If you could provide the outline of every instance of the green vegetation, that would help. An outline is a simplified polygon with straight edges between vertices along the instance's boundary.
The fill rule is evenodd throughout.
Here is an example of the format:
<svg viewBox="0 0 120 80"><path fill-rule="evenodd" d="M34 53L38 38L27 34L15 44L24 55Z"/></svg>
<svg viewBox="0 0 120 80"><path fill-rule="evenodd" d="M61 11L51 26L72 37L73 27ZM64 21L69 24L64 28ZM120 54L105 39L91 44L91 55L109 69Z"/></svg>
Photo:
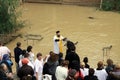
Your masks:
<svg viewBox="0 0 120 80"><path fill-rule="evenodd" d="M19 6L19 0L0 0L0 34L4 34L13 32L14 31L23 26L23 22L19 19L20 15L20 12L17 11L17 9Z"/></svg>
<svg viewBox="0 0 120 80"><path fill-rule="evenodd" d="M120 11L120 0L103 0L102 5L102 10L108 11L117 10L115 11Z"/></svg>

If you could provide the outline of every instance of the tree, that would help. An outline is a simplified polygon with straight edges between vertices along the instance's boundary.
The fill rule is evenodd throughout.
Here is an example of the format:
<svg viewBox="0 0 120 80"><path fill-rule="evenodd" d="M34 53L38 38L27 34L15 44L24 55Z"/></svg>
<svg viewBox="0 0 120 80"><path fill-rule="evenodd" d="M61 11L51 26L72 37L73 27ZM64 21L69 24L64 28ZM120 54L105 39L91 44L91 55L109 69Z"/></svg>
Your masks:
<svg viewBox="0 0 120 80"><path fill-rule="evenodd" d="M3 34L12 32L18 28L23 26L23 23L19 20L19 16L20 18L18 11L17 13L17 9L19 6L19 0L0 0L0 34Z"/></svg>

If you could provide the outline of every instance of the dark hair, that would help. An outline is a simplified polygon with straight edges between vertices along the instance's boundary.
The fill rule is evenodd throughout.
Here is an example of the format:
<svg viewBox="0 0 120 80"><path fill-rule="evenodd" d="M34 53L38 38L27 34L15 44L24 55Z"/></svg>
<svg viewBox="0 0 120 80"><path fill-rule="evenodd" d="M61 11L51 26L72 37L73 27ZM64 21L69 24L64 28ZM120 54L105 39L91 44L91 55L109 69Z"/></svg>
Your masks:
<svg viewBox="0 0 120 80"><path fill-rule="evenodd" d="M21 42L17 42L16 46L17 44L17 47L19 47L21 46Z"/></svg>
<svg viewBox="0 0 120 80"><path fill-rule="evenodd" d="M22 55L26 54L26 50L25 49L21 51L23 52L21 53Z"/></svg>
<svg viewBox="0 0 120 80"><path fill-rule="evenodd" d="M28 46L27 49L28 53L29 52L32 50L32 46Z"/></svg>
<svg viewBox="0 0 120 80"><path fill-rule="evenodd" d="M36 56L38 59L39 56L43 56L42 55L39 51L39 54L38 52Z"/></svg>
<svg viewBox="0 0 120 80"><path fill-rule="evenodd" d="M88 63L88 57L84 57L83 61L84 63Z"/></svg>
<svg viewBox="0 0 120 80"><path fill-rule="evenodd" d="M66 66L67 65L68 66L69 65L69 61L68 60L64 60L61 62L61 66Z"/></svg>
<svg viewBox="0 0 120 80"><path fill-rule="evenodd" d="M67 41L67 46L68 50L73 51L77 50L76 49L76 48L73 42L71 41Z"/></svg>
<svg viewBox="0 0 120 80"><path fill-rule="evenodd" d="M56 31L56 33L60 33L60 31Z"/></svg>
<svg viewBox="0 0 120 80"><path fill-rule="evenodd" d="M89 76L93 76L95 71L93 70L95 69L91 68L89 70Z"/></svg>
<svg viewBox="0 0 120 80"><path fill-rule="evenodd" d="M24 55L25 58L29 57L29 55L30 54L26 53Z"/></svg>

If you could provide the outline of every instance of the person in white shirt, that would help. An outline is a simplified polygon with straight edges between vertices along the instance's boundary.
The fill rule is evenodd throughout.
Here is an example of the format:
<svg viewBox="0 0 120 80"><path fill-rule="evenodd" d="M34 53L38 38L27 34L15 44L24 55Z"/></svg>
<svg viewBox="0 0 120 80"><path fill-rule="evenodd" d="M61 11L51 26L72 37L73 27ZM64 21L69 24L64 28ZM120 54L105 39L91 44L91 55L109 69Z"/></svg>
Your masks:
<svg viewBox="0 0 120 80"><path fill-rule="evenodd" d="M61 35L60 36L60 31L56 31L56 34L53 39L54 45L54 52L55 54L59 54L61 52L62 54L63 47L63 43L61 43L67 39L65 38Z"/></svg>
<svg viewBox="0 0 120 80"><path fill-rule="evenodd" d="M108 75L105 69L104 70L103 62L101 61L99 61L97 65L98 66L96 70L95 68L95 72L94 76L95 74L98 78L98 80L106 80Z"/></svg>
<svg viewBox="0 0 120 80"><path fill-rule="evenodd" d="M32 46L28 46L27 49L28 55L29 53L29 58L30 62L34 65L34 53L32 51Z"/></svg>
<svg viewBox="0 0 120 80"><path fill-rule="evenodd" d="M27 53L25 53L24 56L24 58L20 59L19 62L19 68L23 66L21 61L25 58L26 59L28 59L28 61L27 65L31 66L34 70L34 65L30 62L29 58L29 54Z"/></svg>
<svg viewBox="0 0 120 80"><path fill-rule="evenodd" d="M4 54L9 54L11 57L11 52L9 48L5 46L3 46L1 40L0 43L0 59L1 61Z"/></svg>
<svg viewBox="0 0 120 80"><path fill-rule="evenodd" d="M68 67L69 61L67 60L63 60L60 67L59 65L56 69L55 75L57 80L66 80L66 79L68 75Z"/></svg>
<svg viewBox="0 0 120 80"><path fill-rule="evenodd" d="M36 58L34 66L35 66L35 75L37 80L42 80L42 78L43 66L44 62L42 58L42 54L41 53L37 53L37 57L36 55L37 58Z"/></svg>
<svg viewBox="0 0 120 80"><path fill-rule="evenodd" d="M86 68L85 67L85 66L84 62L81 62L80 67L81 72L83 73L83 77L87 76L88 74L88 70L90 69Z"/></svg>

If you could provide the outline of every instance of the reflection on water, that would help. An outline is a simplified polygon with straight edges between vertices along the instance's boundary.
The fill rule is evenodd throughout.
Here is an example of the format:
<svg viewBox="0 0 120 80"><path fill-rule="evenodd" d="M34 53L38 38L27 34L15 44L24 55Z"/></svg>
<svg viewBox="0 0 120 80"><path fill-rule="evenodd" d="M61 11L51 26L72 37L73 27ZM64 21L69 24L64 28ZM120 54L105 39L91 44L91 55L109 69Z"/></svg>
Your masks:
<svg viewBox="0 0 120 80"><path fill-rule="evenodd" d="M95 67L97 63L99 60L103 60L103 53L102 48L108 46L112 45L113 47L110 52L109 57L106 57L113 59L115 63L120 62L120 37L120 14L112 12L107 12L96 10L96 8L92 7L84 7L72 5L66 5L46 4L24 3L26 4L22 5L23 17L24 20L27 20L26 25L26 27L25 27L18 32L22 33L23 35L30 34L36 34L41 35L45 38L41 41L34 41L33 50L34 53L40 52L44 54L48 54L49 51L53 50L53 42L52 40L56 30L60 30L62 35L66 37L74 42L78 41L79 42L77 45L77 52L81 58L81 62L83 58L83 57L88 56L90 65L94 67ZM13 52L13 48L14 48L17 41L21 41L23 43L21 47L25 49L27 45L23 38L17 38L17 39L11 42L8 46ZM31 41L28 42L32 45L33 42ZM93 17L93 19L88 18L90 17ZM64 54L65 52L65 47L64 49Z"/></svg>

